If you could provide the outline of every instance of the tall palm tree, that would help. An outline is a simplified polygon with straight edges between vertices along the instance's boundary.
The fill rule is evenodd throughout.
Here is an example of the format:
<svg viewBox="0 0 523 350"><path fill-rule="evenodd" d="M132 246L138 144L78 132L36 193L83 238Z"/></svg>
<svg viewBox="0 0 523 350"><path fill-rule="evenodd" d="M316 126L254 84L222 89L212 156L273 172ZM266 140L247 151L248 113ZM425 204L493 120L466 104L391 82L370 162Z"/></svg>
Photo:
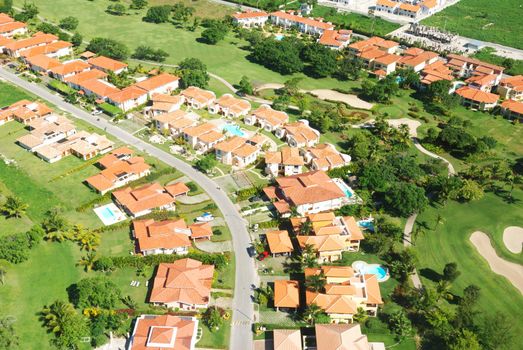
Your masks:
<svg viewBox="0 0 523 350"><path fill-rule="evenodd" d="M311 290L315 292L319 292L323 290L325 286L326 282L325 276L322 271L320 274L309 276L305 283L306 287Z"/></svg>
<svg viewBox="0 0 523 350"><path fill-rule="evenodd" d="M14 217L19 218L26 213L26 211L28 207L28 205L22 202L18 197L12 196L8 196L6 200L6 201L2 207L2 209L8 218L10 217Z"/></svg>
<svg viewBox="0 0 523 350"><path fill-rule="evenodd" d="M308 235L311 233L312 229L312 223L308 220L307 220L301 224L300 227L300 234L304 235Z"/></svg>
<svg viewBox="0 0 523 350"><path fill-rule="evenodd" d="M69 303L65 302L61 300L57 300L52 304L43 308L41 312L41 319L47 328L49 332L56 334L60 334L63 329L64 322L69 316L75 312L73 305Z"/></svg>
<svg viewBox="0 0 523 350"><path fill-rule="evenodd" d="M453 300L454 296L451 291L452 286L450 282L445 280L442 280L437 283L436 287L437 299L438 301L441 297L442 298L446 300Z"/></svg>
<svg viewBox="0 0 523 350"><path fill-rule="evenodd" d="M313 324L317 316L322 313L322 310L317 304L313 303L309 305L308 305L304 311L303 315L303 319L307 322L311 324Z"/></svg>
<svg viewBox="0 0 523 350"><path fill-rule="evenodd" d="M308 244L303 248L300 260L300 265L302 269L302 270L307 267L309 268L314 267L318 265L316 257L316 250L313 245Z"/></svg>
<svg viewBox="0 0 523 350"><path fill-rule="evenodd" d="M55 209L48 211L46 217L42 223L42 226L46 233L45 239L48 240L61 242L71 237L71 232L70 227L67 221L60 214L59 210L55 208Z"/></svg>
<svg viewBox="0 0 523 350"><path fill-rule="evenodd" d="M79 266L83 266L86 272L87 272L91 271L97 258L97 257L96 253L92 252L88 252L86 256L82 257L78 262L77 265Z"/></svg>
<svg viewBox="0 0 523 350"><path fill-rule="evenodd" d="M82 250L93 251L97 249L101 241L101 237L99 233L95 231L86 229L81 225L75 225L73 229L73 236L80 246Z"/></svg>

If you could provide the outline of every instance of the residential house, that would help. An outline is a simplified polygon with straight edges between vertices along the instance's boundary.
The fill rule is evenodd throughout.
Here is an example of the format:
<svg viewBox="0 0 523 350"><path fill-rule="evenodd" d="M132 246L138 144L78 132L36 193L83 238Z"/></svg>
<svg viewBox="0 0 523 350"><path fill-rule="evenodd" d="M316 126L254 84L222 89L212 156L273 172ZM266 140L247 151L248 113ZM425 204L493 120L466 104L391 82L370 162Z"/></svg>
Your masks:
<svg viewBox="0 0 523 350"><path fill-rule="evenodd" d="M276 186L271 186L264 188L264 193L273 201L276 208L281 215L285 215L290 214L290 207L295 207L297 212L302 215L326 211L330 211L339 208L349 201L346 193L347 187L340 179L331 179L324 171L312 171L306 173L290 176L276 178Z"/></svg>
<svg viewBox="0 0 523 350"><path fill-rule="evenodd" d="M77 90L83 89L81 83L93 80L102 80L107 77L107 74L97 69L91 69L91 70L70 76L64 79L64 83ZM115 89L113 93L118 92ZM87 86L90 87L89 83Z"/></svg>
<svg viewBox="0 0 523 350"><path fill-rule="evenodd" d="M127 70L128 64L103 56L99 56L97 57L93 57L87 60L88 63L95 68L105 72L106 73L113 73L117 75Z"/></svg>
<svg viewBox="0 0 523 350"><path fill-rule="evenodd" d="M131 148L125 147L120 147L111 151L110 153L99 159L97 163L100 168L104 169L108 168L117 163L121 161L129 160L133 156L134 152Z"/></svg>
<svg viewBox="0 0 523 350"><path fill-rule="evenodd" d="M1 109L0 110L0 125L2 125L9 121L16 120L24 124L27 124L37 119L52 115L52 109L40 102L24 100L19 101L14 103Z"/></svg>
<svg viewBox="0 0 523 350"><path fill-rule="evenodd" d="M461 96L461 103L465 106L476 109L481 110L487 110L491 109L495 107L500 96L489 92L485 92L477 89L472 88L468 86L464 86L455 91L457 95Z"/></svg>
<svg viewBox="0 0 523 350"><path fill-rule="evenodd" d="M138 107L147 103L148 95L146 91L133 85L131 85L119 91L114 93L107 96L107 101L111 104L119 108L125 112Z"/></svg>
<svg viewBox="0 0 523 350"><path fill-rule="evenodd" d="M322 45L336 50L340 50L346 47L349 43L352 35L352 31L350 30L340 29L342 30L325 30L319 39L318 38L318 43Z"/></svg>
<svg viewBox="0 0 523 350"><path fill-rule="evenodd" d="M518 119L520 122L523 121L523 102L521 101L509 100L504 100L501 105L502 113L507 117L510 119Z"/></svg>
<svg viewBox="0 0 523 350"><path fill-rule="evenodd" d="M348 52L350 56L355 57L360 56L363 52L371 50L378 49L388 54L392 54L397 52L399 48L399 44L396 41L388 40L375 36L368 39L358 41L348 45Z"/></svg>
<svg viewBox="0 0 523 350"><path fill-rule="evenodd" d="M86 179L86 183L102 195L117 188L124 186L131 182L146 176L150 174L150 167L142 157L131 157L126 159L118 160L107 167L103 167L99 161L99 165L104 169L98 174L92 176Z"/></svg>
<svg viewBox="0 0 523 350"><path fill-rule="evenodd" d="M220 142L214 145L215 152L217 160L227 165L231 165L238 168L243 168L254 163L257 159L260 152L259 148L249 143L247 139L239 136L234 136L226 140Z"/></svg>
<svg viewBox="0 0 523 350"><path fill-rule="evenodd" d="M6 50L6 46L15 42L15 40L6 37L0 36L0 54L4 54Z"/></svg>
<svg viewBox="0 0 523 350"><path fill-rule="evenodd" d="M438 61L439 57L436 53L430 51L426 51L422 49L413 47L405 50L397 63L398 67L405 69L410 69L416 72L420 72L428 66Z"/></svg>
<svg viewBox="0 0 523 350"><path fill-rule="evenodd" d="M183 137L187 142L193 149L198 150L204 153L212 149L214 145L221 141L225 140L225 135L222 133L216 130L216 125L208 122L199 125L186 128L183 131Z"/></svg>
<svg viewBox="0 0 523 350"><path fill-rule="evenodd" d="M155 121L157 129L161 131L168 130L169 135L172 137L178 137L183 134L183 131L188 128L193 127L198 123L199 116L193 112L188 113L180 109L173 112L168 113L155 116L153 119Z"/></svg>
<svg viewBox="0 0 523 350"><path fill-rule="evenodd" d="M301 333L299 329L274 329L273 332L273 350L302 350L302 340Z"/></svg>
<svg viewBox="0 0 523 350"><path fill-rule="evenodd" d="M89 133L85 131L82 131L68 138L66 143L57 145L57 149L62 149L65 156L66 154L72 154L84 160L88 160L93 158L100 154L104 154L112 150L114 143L108 139L105 135L100 135L96 133Z"/></svg>
<svg viewBox="0 0 523 350"><path fill-rule="evenodd" d="M121 91L118 88L106 81L99 79L91 79L87 80L83 80L76 83L80 88L80 93L88 96L92 96L96 97L99 101L103 101L107 99L109 95L113 95Z"/></svg>
<svg viewBox="0 0 523 350"><path fill-rule="evenodd" d="M421 6L407 3L401 3L397 9L397 14L399 15L408 17L414 19L418 17L421 14L422 10Z"/></svg>
<svg viewBox="0 0 523 350"><path fill-rule="evenodd" d="M68 137L73 135L76 133L76 129L72 122L71 122L66 118L60 115L55 115L53 114L37 119L28 122L30 133L22 136L17 139L17 143L21 146L31 151L35 151L37 148L64 140Z"/></svg>
<svg viewBox="0 0 523 350"><path fill-rule="evenodd" d="M188 226L191 232L191 238L193 241L196 240L201 240L205 239L210 240L213 234L213 230L211 224L208 222L197 222Z"/></svg>
<svg viewBox="0 0 523 350"><path fill-rule="evenodd" d="M27 26L25 23L16 21L13 20L12 22L0 24L0 36L11 38L18 35L23 35L27 33Z"/></svg>
<svg viewBox="0 0 523 350"><path fill-rule="evenodd" d="M235 12L232 16L233 23L244 28L263 27L269 18L269 13L262 11L247 11L245 12Z"/></svg>
<svg viewBox="0 0 523 350"><path fill-rule="evenodd" d="M49 70L49 75L56 79L57 79L63 82L65 78L84 72L91 70L91 66L82 60L73 60L64 63Z"/></svg>
<svg viewBox="0 0 523 350"><path fill-rule="evenodd" d="M372 69L376 71L381 71L385 73L384 76L388 75L396 70L396 63L400 60L400 56L393 54L383 54L385 55L380 55L372 60Z"/></svg>
<svg viewBox="0 0 523 350"><path fill-rule="evenodd" d="M266 239L270 252L273 257L280 256L289 256L294 250L288 231L284 230L277 230L275 231L267 231L265 234Z"/></svg>
<svg viewBox="0 0 523 350"><path fill-rule="evenodd" d="M286 176L290 176L300 174L302 173L303 165L305 164L300 152L299 148L293 147L283 147L278 151L271 152L267 151L265 154L265 173L274 177L277 177L281 175Z"/></svg>
<svg viewBox="0 0 523 350"><path fill-rule="evenodd" d="M180 95L184 97L186 104L192 108L196 109L209 108L213 104L216 99L216 95L211 91L205 90L192 86L191 86L180 92Z"/></svg>
<svg viewBox="0 0 523 350"><path fill-rule="evenodd" d="M170 308L178 308L184 310L194 310L207 308L209 304L214 271L214 266L210 265L205 265L196 260L186 258L178 260L173 263L163 263L159 264L150 295L149 301L156 305L161 305Z"/></svg>
<svg viewBox="0 0 523 350"><path fill-rule="evenodd" d="M453 71L447 67L444 61L440 60L436 60L435 62L428 65L421 71L420 78L421 87L425 88L434 82L441 80L445 80L450 82L454 80Z"/></svg>
<svg viewBox="0 0 523 350"><path fill-rule="evenodd" d="M247 100L241 99L235 97L230 94L224 94L209 107L209 112L213 114L221 114L227 117L236 118L247 115L251 108L250 104Z"/></svg>
<svg viewBox="0 0 523 350"><path fill-rule="evenodd" d="M518 75L516 76L508 77L501 80L497 90L500 96L504 99L511 99L517 101L523 101L523 75Z"/></svg>
<svg viewBox="0 0 523 350"><path fill-rule="evenodd" d="M144 256L162 254L187 254L191 245L190 237L191 232L183 219L158 221L158 222L153 219L147 219L143 220L133 220L132 234L136 241L136 250Z"/></svg>
<svg viewBox="0 0 523 350"><path fill-rule="evenodd" d="M174 96L163 94L154 94L151 98L152 105L149 110L149 114L154 117L161 114L170 113L179 110L184 101L184 97L180 95Z"/></svg>
<svg viewBox="0 0 523 350"><path fill-rule="evenodd" d="M126 350L148 350L165 349L188 350L194 350L196 342L198 341L198 319L194 317L184 316L160 315L141 315L136 321L128 344Z"/></svg>
<svg viewBox="0 0 523 350"><path fill-rule="evenodd" d="M295 280L274 280L274 306L278 312L281 309L295 309L299 308L300 304L300 299L299 282Z"/></svg>
<svg viewBox="0 0 523 350"><path fill-rule="evenodd" d="M464 82L468 83L468 87L486 92L491 92L496 82L497 76L493 74L480 74L476 75L473 75Z"/></svg>
<svg viewBox="0 0 523 350"><path fill-rule="evenodd" d="M179 87L179 77L166 73L162 73L137 83L134 86L146 91L149 98L155 94L169 94L175 90Z"/></svg>
<svg viewBox="0 0 523 350"><path fill-rule="evenodd" d="M291 218L291 224L295 234L302 249L308 244L312 245L315 250L317 256L318 262L332 261L340 259L343 251L359 251L360 243L364 238L363 234L354 217L348 216L337 216L332 212L324 212L326 213L310 214L305 217L295 217ZM327 236L333 236L332 239L327 239ZM313 238L316 236L324 238Z"/></svg>
<svg viewBox="0 0 523 350"><path fill-rule="evenodd" d="M385 345L381 342L369 342L367 336L362 334L360 324L355 323L353 324L315 324L315 328L316 350L352 349L363 350L385 350Z"/></svg>
<svg viewBox="0 0 523 350"><path fill-rule="evenodd" d="M55 58L50 57L44 54L40 54L42 55L38 55L26 58L25 61L28 65L31 70L38 73L46 73L50 70L63 64Z"/></svg>
<svg viewBox="0 0 523 350"><path fill-rule="evenodd" d="M268 105L261 105L260 107L244 117L244 122L248 125L259 125L263 129L269 132L271 132L282 126L290 120L287 113L281 111L277 111L273 109Z"/></svg>
<svg viewBox="0 0 523 350"><path fill-rule="evenodd" d="M324 289L318 292L310 290L306 290L306 305L315 304L330 316L332 323L353 323L353 317L361 307L370 316L376 316L378 312L378 307L383 304L379 285L376 275L355 273L350 267L339 267L323 266L320 268L305 268L305 278L315 275L323 274L327 279ZM329 279L329 276L334 276L334 278Z"/></svg>
<svg viewBox="0 0 523 350"><path fill-rule="evenodd" d="M489 74L493 74L497 76L496 80L494 85L498 85L502 77L505 68L503 67L484 62L479 60L459 55L453 54L447 54L447 66L454 71L457 77L462 78L468 78L474 75Z"/></svg>
<svg viewBox="0 0 523 350"><path fill-rule="evenodd" d="M310 127L307 120L300 120L293 123L287 123L282 126L275 131L275 135L279 138L285 138L287 143L292 147L309 147L313 146L319 142L320 137L320 133L316 130Z"/></svg>
<svg viewBox="0 0 523 350"><path fill-rule="evenodd" d="M54 35L37 32L32 37L15 41L5 45L4 52L10 56L15 58L20 57L20 51L21 51L35 47L46 45L58 41L58 37Z"/></svg>
<svg viewBox="0 0 523 350"><path fill-rule="evenodd" d="M319 144L313 147L309 147L300 151L304 159L306 164L310 166L311 170L317 170L328 171L337 168L345 166L350 164L351 158L349 155L339 152L332 144L322 143L324 144Z"/></svg>
<svg viewBox="0 0 523 350"><path fill-rule="evenodd" d="M45 55L54 58L58 58L71 55L72 53L72 44L68 42L59 40L45 45L37 46L19 51L19 56L26 62L27 58L39 55Z"/></svg>
<svg viewBox="0 0 523 350"><path fill-rule="evenodd" d="M425 0L421 2L421 5L422 13L428 15L432 15L444 4L442 3L446 0Z"/></svg>
<svg viewBox="0 0 523 350"><path fill-rule="evenodd" d="M325 30L334 30L334 25L329 22L325 22L321 19L315 19L294 14L293 11L286 12L282 11L277 11L270 14L270 20L276 25L286 28L296 27L299 31L304 33L318 36L322 35Z"/></svg>
<svg viewBox="0 0 523 350"><path fill-rule="evenodd" d="M397 11L397 9L400 4L399 2L388 0L377 0L375 10L377 11L384 12L392 14L395 14Z"/></svg>
<svg viewBox="0 0 523 350"><path fill-rule="evenodd" d="M178 195L186 194L190 191L182 182L164 187L157 183L150 183L134 189L129 187L119 190L113 192L112 195L115 202L119 206L132 217L137 217L145 215L155 210L175 210L175 200ZM178 184L182 184L185 188L181 190L177 189ZM176 192L172 191L176 188Z"/></svg>

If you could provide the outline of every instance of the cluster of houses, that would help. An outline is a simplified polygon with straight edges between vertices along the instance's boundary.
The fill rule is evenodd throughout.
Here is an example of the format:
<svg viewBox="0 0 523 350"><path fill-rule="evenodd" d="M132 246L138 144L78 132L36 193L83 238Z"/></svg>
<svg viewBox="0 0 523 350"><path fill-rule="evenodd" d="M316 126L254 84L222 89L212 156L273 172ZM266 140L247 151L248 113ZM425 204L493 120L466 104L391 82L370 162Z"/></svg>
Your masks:
<svg viewBox="0 0 523 350"><path fill-rule="evenodd" d="M294 28L303 33L318 37L318 43L332 49L340 50L348 45L353 31L344 29L336 30L334 25L329 22L324 22L322 18L314 18L304 17L294 11L277 11L270 13L262 11L255 11L253 12L239 12L232 15L233 22L239 26L247 28L262 27L269 21L274 25L282 27L285 29Z"/></svg>
<svg viewBox="0 0 523 350"><path fill-rule="evenodd" d="M16 141L20 146L30 151L42 159L50 163L54 163L67 156L72 154L84 160L88 160L112 150L114 143L104 135L77 130L73 122L61 115L55 114L52 109L42 103L34 101L22 100L0 109L0 125L10 121L15 120L26 125L29 133L18 138Z"/></svg>
<svg viewBox="0 0 523 350"><path fill-rule="evenodd" d="M421 16L432 15L446 4L446 0L377 0L375 7L375 11L402 16L412 19L416 19Z"/></svg>

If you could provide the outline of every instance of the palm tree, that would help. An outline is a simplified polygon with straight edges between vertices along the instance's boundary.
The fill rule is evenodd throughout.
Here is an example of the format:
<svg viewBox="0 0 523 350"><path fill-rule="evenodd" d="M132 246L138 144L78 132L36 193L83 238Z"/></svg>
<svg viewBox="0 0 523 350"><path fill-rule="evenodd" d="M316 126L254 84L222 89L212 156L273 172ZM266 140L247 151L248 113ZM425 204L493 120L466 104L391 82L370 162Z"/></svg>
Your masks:
<svg viewBox="0 0 523 350"><path fill-rule="evenodd" d="M86 229L81 225L75 225L73 229L73 236L80 246L82 250L93 251L97 249L100 244L101 238L99 233L95 231Z"/></svg>
<svg viewBox="0 0 523 350"><path fill-rule="evenodd" d="M86 256L83 257L78 261L77 265L79 266L83 266L86 272L87 272L91 271L97 258L97 257L96 253L92 252L88 252Z"/></svg>
<svg viewBox="0 0 523 350"><path fill-rule="evenodd" d="M438 301L441 297L442 298L446 300L453 300L454 296L451 292L451 290L452 286L450 282L445 280L442 280L438 282L436 287L437 299Z"/></svg>
<svg viewBox="0 0 523 350"><path fill-rule="evenodd" d="M300 227L300 234L304 235L308 235L311 233L312 229L312 223L308 220L307 220L301 224Z"/></svg>
<svg viewBox="0 0 523 350"><path fill-rule="evenodd" d="M135 300L129 295L126 296L121 299L121 300L125 305L131 309L135 309L137 308L137 304Z"/></svg>
<svg viewBox="0 0 523 350"><path fill-rule="evenodd" d="M318 315L322 313L323 311L317 304L313 303L309 305L308 305L304 311L303 315L303 319L311 324L313 324Z"/></svg>
<svg viewBox="0 0 523 350"><path fill-rule="evenodd" d="M308 277L308 278L305 283L306 287L311 290L315 292L319 292L324 289L326 282L325 276L322 271L320 274L316 274Z"/></svg>
<svg viewBox="0 0 523 350"><path fill-rule="evenodd" d="M41 313L41 319L47 328L49 332L56 334L60 334L63 329L64 322L69 316L75 312L73 305L69 303L59 300L58 300L49 306L44 307Z"/></svg>
<svg viewBox="0 0 523 350"><path fill-rule="evenodd" d="M316 250L313 245L307 244L306 244L302 251L301 257L300 260L300 265L302 269L306 267L310 268L318 265L316 257Z"/></svg>
<svg viewBox="0 0 523 350"><path fill-rule="evenodd" d="M20 218L26 211L28 207L28 205L24 203L18 198L14 196L8 196L6 201L2 207L2 209L8 218L13 217Z"/></svg>
<svg viewBox="0 0 523 350"><path fill-rule="evenodd" d="M358 307L357 312L357 313L353 315L353 320L358 323L363 324L365 323L369 316L368 315L366 311L362 307Z"/></svg>
<svg viewBox="0 0 523 350"><path fill-rule="evenodd" d="M47 212L47 216L42 223L42 226L46 233L45 239L48 240L62 242L67 239L71 237L70 227L66 220L60 214L59 210L55 208Z"/></svg>

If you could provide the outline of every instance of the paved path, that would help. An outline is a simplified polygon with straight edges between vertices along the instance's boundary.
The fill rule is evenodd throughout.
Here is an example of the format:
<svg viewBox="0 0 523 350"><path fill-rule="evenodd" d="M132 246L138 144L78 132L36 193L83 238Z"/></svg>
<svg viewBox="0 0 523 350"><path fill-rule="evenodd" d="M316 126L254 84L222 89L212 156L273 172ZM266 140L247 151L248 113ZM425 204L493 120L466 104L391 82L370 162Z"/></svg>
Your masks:
<svg viewBox="0 0 523 350"><path fill-rule="evenodd" d="M404 230L404 234L403 238L404 246L408 248L412 245L411 236L412 231L417 217L417 214L412 214L407 220ZM411 279L415 288L421 288L422 284L416 269L411 276Z"/></svg>
<svg viewBox="0 0 523 350"><path fill-rule="evenodd" d="M253 307L251 299L253 285L257 285L258 278L253 259L248 256L247 249L251 243L250 237L246 228L246 223L237 210L225 192L219 189L215 182L186 163L168 153L149 144L102 118L95 117L73 105L66 103L61 97L56 95L39 85L25 81L16 75L0 67L0 77L20 87L57 106L64 111L69 113L78 118L103 130L127 144L132 145L171 166L188 176L200 186L214 201L225 216L225 219L233 237L233 245L236 259L235 292L233 302L233 324L231 334L230 349L235 350L253 349L251 327L253 316Z"/></svg>
<svg viewBox="0 0 523 350"><path fill-rule="evenodd" d="M480 255L485 259L494 273L504 276L506 278L523 294L523 266L515 263L509 262L499 257L496 252L491 243L488 235L480 231L476 231L471 235L470 240L477 250Z"/></svg>

